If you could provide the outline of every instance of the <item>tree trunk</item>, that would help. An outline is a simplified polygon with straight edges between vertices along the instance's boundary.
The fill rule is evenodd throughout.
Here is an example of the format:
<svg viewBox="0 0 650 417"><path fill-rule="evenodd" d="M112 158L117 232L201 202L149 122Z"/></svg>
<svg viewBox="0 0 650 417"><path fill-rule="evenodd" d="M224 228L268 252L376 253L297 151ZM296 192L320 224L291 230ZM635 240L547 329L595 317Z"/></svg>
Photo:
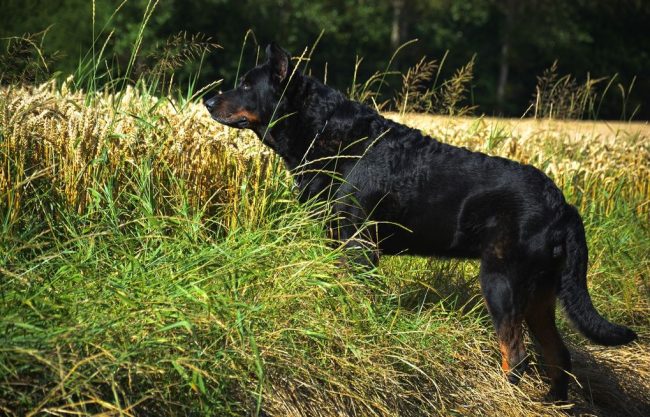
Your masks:
<svg viewBox="0 0 650 417"><path fill-rule="evenodd" d="M499 72L497 88L496 92L497 110L501 114L503 111L503 105L505 101L505 92L508 79L509 67L509 54L510 44L509 40L503 40L501 46L500 58L499 67Z"/></svg>
<svg viewBox="0 0 650 417"><path fill-rule="evenodd" d="M513 28L518 6L517 0L508 0L502 3L502 12L505 18L501 38L501 44L499 60L499 72L496 93L496 108L499 113L503 113L506 94L506 89L508 80L510 61L511 43Z"/></svg>
<svg viewBox="0 0 650 417"><path fill-rule="evenodd" d="M391 46L394 51L396 49L403 43L405 34L405 29L403 15L404 8L405 4L405 0L392 0L393 11L393 15L391 31Z"/></svg>

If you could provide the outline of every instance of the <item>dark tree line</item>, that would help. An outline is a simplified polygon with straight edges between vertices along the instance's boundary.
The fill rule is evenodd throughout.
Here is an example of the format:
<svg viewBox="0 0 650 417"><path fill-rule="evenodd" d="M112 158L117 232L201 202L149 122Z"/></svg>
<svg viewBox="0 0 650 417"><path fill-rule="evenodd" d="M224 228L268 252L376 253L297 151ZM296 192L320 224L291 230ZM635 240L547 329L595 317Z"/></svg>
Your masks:
<svg viewBox="0 0 650 417"><path fill-rule="evenodd" d="M141 55L143 60L180 32L204 34L223 47L210 53L201 74L201 82L224 77L226 87L234 82L245 32L250 28L254 34L244 51L243 68L249 67L255 60L254 42L264 45L273 39L298 56L305 47L312 45L324 31L308 66L311 73L342 89L350 86L357 57L363 57L359 77L363 78L385 68L395 49L408 40L419 39L401 51L394 62L394 69L404 71L424 56L440 59L449 51L442 71L448 75L475 56L472 101L481 113L520 116L531 102L538 76L557 61L560 74L572 74L578 81L617 75L599 114L601 118L620 118L622 102L619 84L626 89L637 76L626 107L642 106L637 118L650 119L650 103L644 103L650 92L650 0L346 0L159 0L144 33ZM91 48L93 29L93 2L89 0L0 0L0 38L47 30L43 43L46 53L59 52L48 69L65 73L74 71L81 57ZM102 41L114 30L107 45L113 59L111 65L126 65L146 8L157 2L146 0L111 1L97 0L94 7L96 35L104 29ZM183 81L197 68L195 63L179 70L176 79ZM387 80L399 89L399 76ZM604 90L606 82L595 87ZM105 29L105 24L119 7Z"/></svg>

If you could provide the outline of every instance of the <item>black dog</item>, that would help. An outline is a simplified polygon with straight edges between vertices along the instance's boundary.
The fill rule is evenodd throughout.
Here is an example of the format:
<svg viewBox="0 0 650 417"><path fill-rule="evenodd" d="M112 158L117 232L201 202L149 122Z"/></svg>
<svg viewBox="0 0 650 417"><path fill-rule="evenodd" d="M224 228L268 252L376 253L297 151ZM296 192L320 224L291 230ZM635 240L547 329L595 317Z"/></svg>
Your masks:
<svg viewBox="0 0 650 417"><path fill-rule="evenodd" d="M498 336L504 370L512 382L517 382L527 363L521 330L524 319L540 346L551 385L550 398L566 401L571 360L555 324L555 302L558 295L570 319L580 331L594 342L605 345L623 345L637 338L632 330L606 321L593 307L586 285L587 251L584 228L577 210L566 202L560 190L547 176L534 167L441 143L411 128L386 119L367 106L347 99L343 94L295 70L288 54L273 43L267 49L268 60L243 76L240 86L204 102L215 120L228 126L252 129L263 142L281 156L298 184L302 202L311 198L328 199L337 218L330 228L332 235L349 246L363 248L366 255L357 261L372 264L377 262L379 253L470 258L480 258L480 285Z"/></svg>

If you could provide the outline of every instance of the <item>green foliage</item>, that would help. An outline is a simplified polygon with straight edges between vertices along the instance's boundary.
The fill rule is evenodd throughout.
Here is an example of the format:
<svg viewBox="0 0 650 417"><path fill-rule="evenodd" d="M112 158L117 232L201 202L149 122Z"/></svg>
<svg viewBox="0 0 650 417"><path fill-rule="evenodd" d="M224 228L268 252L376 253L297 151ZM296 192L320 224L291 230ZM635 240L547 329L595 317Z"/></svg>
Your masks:
<svg viewBox="0 0 650 417"><path fill-rule="evenodd" d="M648 2L624 1L619 7L608 1L506 1L416 0L404 2L398 19L395 14L395 1L374 2L351 0L319 1L297 0L207 0L169 0L162 2L143 0L128 0L124 2L69 0L54 2L8 0L3 2L0 20L0 38L48 31L42 44L43 56L60 53L47 72L73 73L94 44L96 53L107 39L105 55L109 67L127 68L136 39L140 44L140 59L160 54L160 46L170 42L169 49L175 49L174 36L184 32L186 41L192 36L203 36L225 48L207 56L197 83L204 84L223 78L231 86L239 67L247 68L259 58L260 49L273 39L297 55L325 32L308 67L312 74L341 89L348 87L354 70L358 80L365 80L385 68L396 47L410 39L420 39L400 53L390 69L404 73L423 56L439 57L451 50L441 76L447 79L475 55L471 105L478 105L481 113L520 116L526 111L538 75L557 61L561 72L572 75L578 84L583 84L582 76L592 80L617 75L620 86L629 86L637 75L635 89L625 96L626 118L630 117L648 94L650 82L643 74L650 65L650 56L645 47L650 41L644 24L650 17ZM622 104L616 95L603 102L598 113L599 118L620 118ZM254 30L254 47L247 50L239 66L240 42L248 29ZM174 78L184 84L197 69L194 65L175 68ZM502 102L496 102L501 68L508 68ZM377 104L392 100L394 86L383 85L381 97L374 97ZM154 9L142 34L140 29L148 6ZM641 106L635 116L647 119L650 110ZM357 55L364 57L364 66L355 66ZM387 77L382 84L394 82L398 77ZM136 69L151 64L136 61ZM394 31L398 36L396 45L391 44Z"/></svg>

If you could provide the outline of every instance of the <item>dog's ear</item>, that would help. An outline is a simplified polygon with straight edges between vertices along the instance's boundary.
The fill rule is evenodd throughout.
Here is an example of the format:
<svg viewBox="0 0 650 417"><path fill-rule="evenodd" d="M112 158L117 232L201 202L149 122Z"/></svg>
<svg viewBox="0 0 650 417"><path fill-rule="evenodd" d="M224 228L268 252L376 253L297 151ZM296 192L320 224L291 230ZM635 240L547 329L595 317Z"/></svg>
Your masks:
<svg viewBox="0 0 650 417"><path fill-rule="evenodd" d="M274 42L273 42L267 46L266 51L267 59L269 60L271 67L273 71L273 76L281 82L285 80L289 73L290 63L290 55L284 50Z"/></svg>

